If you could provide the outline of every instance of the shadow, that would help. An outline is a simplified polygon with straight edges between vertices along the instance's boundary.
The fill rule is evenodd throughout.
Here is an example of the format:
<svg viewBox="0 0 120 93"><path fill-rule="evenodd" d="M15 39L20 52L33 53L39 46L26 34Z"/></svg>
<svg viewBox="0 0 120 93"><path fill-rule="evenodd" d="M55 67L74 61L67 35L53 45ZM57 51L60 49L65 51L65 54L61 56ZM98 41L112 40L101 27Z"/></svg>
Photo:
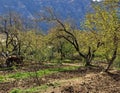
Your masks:
<svg viewBox="0 0 120 93"><path fill-rule="evenodd" d="M107 74L115 80L118 81L120 81L120 71L115 71L117 72L107 72Z"/></svg>
<svg viewBox="0 0 120 93"><path fill-rule="evenodd" d="M10 71L15 70L11 67L3 67L5 68L0 68L0 71Z"/></svg>

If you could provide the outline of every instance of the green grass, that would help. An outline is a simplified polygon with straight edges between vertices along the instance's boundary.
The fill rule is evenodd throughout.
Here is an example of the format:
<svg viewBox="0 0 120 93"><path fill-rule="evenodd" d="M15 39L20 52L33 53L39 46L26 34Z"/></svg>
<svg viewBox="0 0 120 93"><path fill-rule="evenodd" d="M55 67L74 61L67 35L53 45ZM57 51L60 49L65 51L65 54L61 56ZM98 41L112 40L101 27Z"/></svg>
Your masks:
<svg viewBox="0 0 120 93"><path fill-rule="evenodd" d="M77 66L71 66L67 67L53 68L47 69L36 71L36 74L35 72L19 72L11 74L10 74L3 76L1 74L0 78L0 82L6 82L14 80L18 79L16 80L23 79L33 77L35 77L37 73L38 78L39 77L43 77L41 76L48 75L54 73L65 71L72 70L74 70L78 68Z"/></svg>
<svg viewBox="0 0 120 93"><path fill-rule="evenodd" d="M16 89L16 88L10 91L12 92L9 93L38 93L42 91L42 90L46 90L48 87L48 85L44 84L46 85L41 85L41 86L27 89Z"/></svg>
<svg viewBox="0 0 120 93"><path fill-rule="evenodd" d="M43 85L36 87L25 89L16 89L16 88L10 91L12 92L9 93L42 93L42 91L44 91L51 86L48 86L50 85L44 84ZM60 85L60 84L55 82L55 83L52 85L56 87Z"/></svg>
<svg viewBox="0 0 120 93"><path fill-rule="evenodd" d="M0 82L5 82L5 77L0 75Z"/></svg>

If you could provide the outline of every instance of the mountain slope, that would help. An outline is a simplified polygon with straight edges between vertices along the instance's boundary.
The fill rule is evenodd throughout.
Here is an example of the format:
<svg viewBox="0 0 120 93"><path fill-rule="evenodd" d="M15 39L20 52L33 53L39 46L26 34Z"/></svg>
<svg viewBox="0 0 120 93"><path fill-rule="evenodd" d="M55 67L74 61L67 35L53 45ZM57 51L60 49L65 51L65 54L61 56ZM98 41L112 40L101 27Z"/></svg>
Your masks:
<svg viewBox="0 0 120 93"><path fill-rule="evenodd" d="M34 15L40 12L42 12L45 7L49 7L53 8L58 15L64 19L69 18L67 17L74 19L76 21L78 21L84 18L85 15L90 8L90 4L91 0L0 0L0 14L3 14L9 11L10 10L15 11L22 15L22 17L28 18L32 18L36 17Z"/></svg>
<svg viewBox="0 0 120 93"><path fill-rule="evenodd" d="M52 7L54 9L63 16L68 17L66 16L74 17L78 17L79 19L79 16L83 17L88 9L90 4L90 0L0 0L0 14L5 13L3 12L7 12L10 10L8 9L15 11L16 11L27 17L32 16L36 13L42 11L42 9L44 9L46 7Z"/></svg>

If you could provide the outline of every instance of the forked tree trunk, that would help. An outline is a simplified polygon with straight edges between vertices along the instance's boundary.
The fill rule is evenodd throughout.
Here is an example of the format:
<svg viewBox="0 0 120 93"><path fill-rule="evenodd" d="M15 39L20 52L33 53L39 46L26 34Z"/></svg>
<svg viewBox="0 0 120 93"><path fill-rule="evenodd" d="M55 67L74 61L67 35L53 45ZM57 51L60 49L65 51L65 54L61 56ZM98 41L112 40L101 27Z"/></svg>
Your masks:
<svg viewBox="0 0 120 93"><path fill-rule="evenodd" d="M92 61L94 57L94 54L95 50L94 53L91 49L91 47L88 48L88 53L85 57L86 64L84 65L87 66L91 66L91 61Z"/></svg>
<svg viewBox="0 0 120 93"><path fill-rule="evenodd" d="M92 66L91 63L94 57L94 56L95 55L90 53L85 59L86 64L84 65L87 66Z"/></svg>

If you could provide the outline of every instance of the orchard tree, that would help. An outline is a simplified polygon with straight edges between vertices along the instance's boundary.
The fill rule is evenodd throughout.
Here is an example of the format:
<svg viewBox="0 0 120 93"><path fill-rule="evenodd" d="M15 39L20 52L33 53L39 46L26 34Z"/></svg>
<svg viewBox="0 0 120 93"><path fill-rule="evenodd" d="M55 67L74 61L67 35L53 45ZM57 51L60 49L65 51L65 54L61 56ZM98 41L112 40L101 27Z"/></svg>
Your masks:
<svg viewBox="0 0 120 93"><path fill-rule="evenodd" d="M22 25L20 16L15 13L10 11L7 15L1 16L0 19L1 26L0 29L1 27L1 32L7 36L5 36L6 38L4 47L6 48L2 49L2 53L3 51L6 55L6 56L14 54L16 55L20 55L21 54L21 50L20 47L21 49L20 45L21 47L21 42L19 36L18 38L19 32L22 28Z"/></svg>
<svg viewBox="0 0 120 93"><path fill-rule="evenodd" d="M40 33L35 31L36 30L32 30L30 31L20 32L19 36L22 42L21 43L22 46L21 47L22 52L21 50L22 55L24 55L28 60L32 60L37 61L37 62L42 60L43 54L42 49L43 51L43 49L46 45L45 46L44 35Z"/></svg>
<svg viewBox="0 0 120 93"><path fill-rule="evenodd" d="M100 4L96 5L93 5L94 12L87 15L87 20L86 22L87 28L97 35L97 36L101 38L99 39L104 45L102 50L103 54L106 59L108 63L108 65L106 69L106 73L108 71L115 60L117 56L119 43L120 29L120 23L117 13L117 9L111 7L113 7L115 3L110 3L110 2L107 4L103 1L105 4L99 5ZM110 0L106 0L104 1L108 1Z"/></svg>
<svg viewBox="0 0 120 93"><path fill-rule="evenodd" d="M70 24L71 25L66 25L66 23L61 20L57 17L56 16L54 12L53 14L53 11L49 8L46 9L47 13L46 13L41 16L41 20L44 21L54 22L58 25L60 26L57 28L57 34L58 32L57 36L58 38L62 38L69 42L72 46L73 44L73 46L78 53L80 57L84 58L86 63L85 62L85 66L90 66L91 64L92 59L94 58L94 54L98 48L102 45L101 42L98 41L94 44L96 48L92 48L92 47L88 45L89 46L85 47L80 45L82 43L78 43L78 39L79 40L76 35L77 35L75 30L74 26ZM85 51L86 52L81 51L82 49L81 48L86 48ZM83 40L85 37L85 36L81 39Z"/></svg>

